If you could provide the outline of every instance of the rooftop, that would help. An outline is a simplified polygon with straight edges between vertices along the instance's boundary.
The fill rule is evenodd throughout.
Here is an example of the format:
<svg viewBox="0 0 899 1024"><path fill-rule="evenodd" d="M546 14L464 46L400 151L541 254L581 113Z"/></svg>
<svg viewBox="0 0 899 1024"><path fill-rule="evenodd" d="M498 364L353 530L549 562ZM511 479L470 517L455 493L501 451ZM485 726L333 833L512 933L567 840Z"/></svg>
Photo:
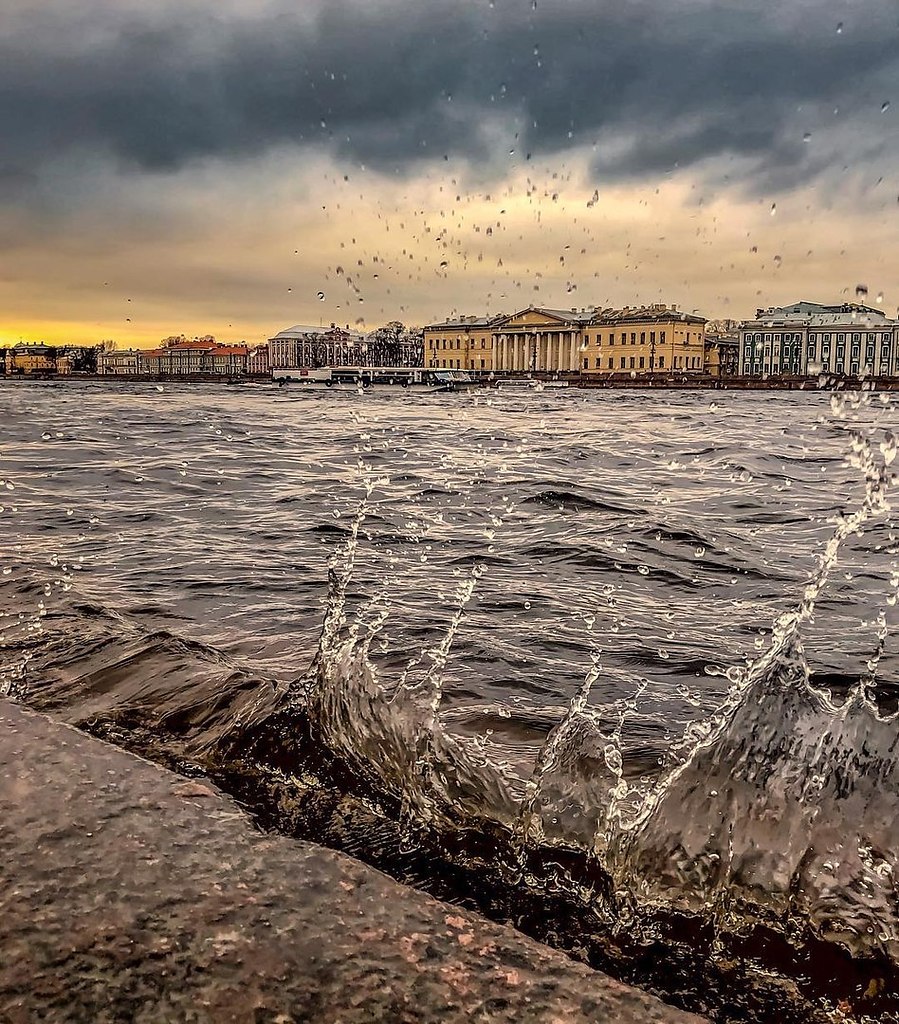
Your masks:
<svg viewBox="0 0 899 1024"><path fill-rule="evenodd" d="M618 323L665 322L677 321L692 324L702 325L707 322L706 318L678 310L675 305L668 305L659 303L648 306L636 307L625 307L621 309L608 309L597 311L594 315L592 322L599 324Z"/></svg>
<svg viewBox="0 0 899 1024"><path fill-rule="evenodd" d="M282 339L289 340L314 335L328 334L333 332L343 330L332 324L327 327L320 326L300 325L295 325L278 332L270 341Z"/></svg>
<svg viewBox="0 0 899 1024"><path fill-rule="evenodd" d="M746 322L774 324L799 323L810 326L848 325L866 326L879 325L885 326L893 323L882 310L856 303L847 303L828 305L810 302L804 300L785 306L757 310L755 321Z"/></svg>

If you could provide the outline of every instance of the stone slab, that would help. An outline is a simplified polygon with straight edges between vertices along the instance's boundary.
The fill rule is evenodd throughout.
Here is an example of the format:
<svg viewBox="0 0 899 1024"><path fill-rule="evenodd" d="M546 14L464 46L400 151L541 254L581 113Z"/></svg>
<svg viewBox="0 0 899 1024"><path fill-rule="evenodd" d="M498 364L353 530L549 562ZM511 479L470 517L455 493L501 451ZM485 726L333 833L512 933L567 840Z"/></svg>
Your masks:
<svg viewBox="0 0 899 1024"><path fill-rule="evenodd" d="M371 1024L375 1022L545 1022L549 1024L697 1024L700 1019L578 964L508 928L430 898L346 856L311 844L260 833L236 804L205 781L189 780L5 700L0 705L0 1021L17 1024L28 1022L196 1022Z"/></svg>

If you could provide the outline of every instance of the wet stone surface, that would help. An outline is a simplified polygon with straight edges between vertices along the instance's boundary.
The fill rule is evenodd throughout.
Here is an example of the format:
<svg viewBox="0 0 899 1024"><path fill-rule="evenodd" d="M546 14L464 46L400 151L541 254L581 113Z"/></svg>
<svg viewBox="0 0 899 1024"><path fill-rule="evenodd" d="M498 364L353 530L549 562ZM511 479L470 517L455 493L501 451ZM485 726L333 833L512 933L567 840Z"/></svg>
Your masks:
<svg viewBox="0 0 899 1024"><path fill-rule="evenodd" d="M508 929L410 890L346 856L309 844L257 833L237 805L204 782L184 778L4 701L0 707L0 1020L14 1024L36 1021L149 1022L164 1021L343 1022L483 1021L689 1024L699 1019L577 964Z"/></svg>

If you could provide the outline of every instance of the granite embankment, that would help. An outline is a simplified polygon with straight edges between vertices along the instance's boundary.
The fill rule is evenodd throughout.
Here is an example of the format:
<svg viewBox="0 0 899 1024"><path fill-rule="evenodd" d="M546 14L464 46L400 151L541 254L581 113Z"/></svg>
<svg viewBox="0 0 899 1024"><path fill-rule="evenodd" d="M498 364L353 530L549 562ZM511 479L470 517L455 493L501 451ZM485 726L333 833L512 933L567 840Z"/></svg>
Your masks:
<svg viewBox="0 0 899 1024"><path fill-rule="evenodd" d="M44 1022L298 1022L501 1022L561 1024L700 1024L700 1020L572 961L509 929L400 885L373 869L329 849L257 831L237 804L205 782L184 778L5 700L0 703L0 959L0 1020L14 1024Z"/></svg>

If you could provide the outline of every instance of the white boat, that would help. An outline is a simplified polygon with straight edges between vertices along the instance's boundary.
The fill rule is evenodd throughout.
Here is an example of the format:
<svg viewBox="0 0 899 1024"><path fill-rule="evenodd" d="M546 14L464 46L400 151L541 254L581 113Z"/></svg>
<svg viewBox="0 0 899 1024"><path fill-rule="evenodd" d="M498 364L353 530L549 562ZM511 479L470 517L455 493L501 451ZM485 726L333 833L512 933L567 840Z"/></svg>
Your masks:
<svg viewBox="0 0 899 1024"><path fill-rule="evenodd" d="M462 370L434 369L411 367L373 367L340 366L336 367L310 368L303 367L291 368L276 367L271 370L273 381L281 386L291 384L299 384L305 387L350 389L355 390L386 386L405 388L415 387L421 389L451 390L473 383L471 375Z"/></svg>
<svg viewBox="0 0 899 1024"><path fill-rule="evenodd" d="M501 379L496 382L496 387L502 389L527 390L542 390L552 388L565 388L569 387L569 382L565 381L555 380L544 381L531 378L512 378L510 379Z"/></svg>

